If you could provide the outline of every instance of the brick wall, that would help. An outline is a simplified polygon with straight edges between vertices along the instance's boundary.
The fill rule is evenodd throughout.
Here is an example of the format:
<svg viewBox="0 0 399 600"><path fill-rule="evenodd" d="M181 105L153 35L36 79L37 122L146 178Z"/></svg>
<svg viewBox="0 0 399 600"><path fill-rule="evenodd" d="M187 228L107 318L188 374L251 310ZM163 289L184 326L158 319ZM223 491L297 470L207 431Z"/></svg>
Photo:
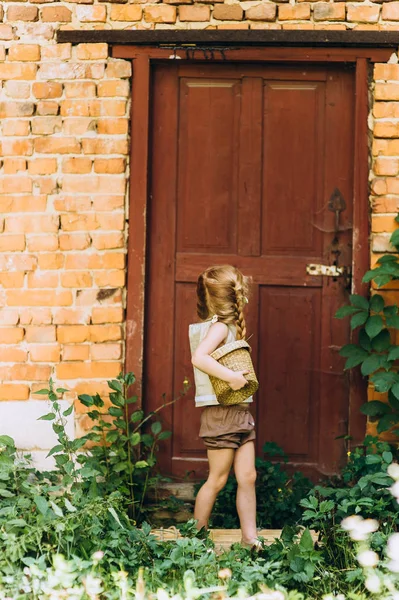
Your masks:
<svg viewBox="0 0 399 600"><path fill-rule="evenodd" d="M19 446L42 451L52 444L36 426L38 391L50 377L71 390L70 397L83 392L106 392L105 379L118 375L123 361L126 229L126 198L128 174L130 65L127 61L112 59L106 44L55 44L56 29L159 29L163 28L274 29L399 29L399 2L262 2L251 0L239 2L172 0L157 3L80 0L58 3L51 1L13 2L0 2L1 157L0 208L0 433L18 434ZM399 196L399 66L394 54L389 65L376 65L370 88L374 104L369 121L372 143L371 198L373 209L373 252L386 251ZM76 418L77 431L88 428L88 419L79 409ZM15 403L15 420L9 420L10 403Z"/></svg>

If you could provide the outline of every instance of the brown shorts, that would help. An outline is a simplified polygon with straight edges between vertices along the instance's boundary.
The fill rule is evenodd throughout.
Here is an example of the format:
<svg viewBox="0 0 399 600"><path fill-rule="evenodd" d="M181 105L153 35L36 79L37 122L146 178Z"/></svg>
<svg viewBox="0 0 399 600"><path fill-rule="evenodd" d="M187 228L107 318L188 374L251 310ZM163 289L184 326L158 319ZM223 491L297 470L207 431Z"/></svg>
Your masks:
<svg viewBox="0 0 399 600"><path fill-rule="evenodd" d="M203 409L201 416L201 425L199 435L203 440L206 447L210 449L219 449L228 448L237 449L244 444L255 439L255 424L247 403L230 406L208 406Z"/></svg>

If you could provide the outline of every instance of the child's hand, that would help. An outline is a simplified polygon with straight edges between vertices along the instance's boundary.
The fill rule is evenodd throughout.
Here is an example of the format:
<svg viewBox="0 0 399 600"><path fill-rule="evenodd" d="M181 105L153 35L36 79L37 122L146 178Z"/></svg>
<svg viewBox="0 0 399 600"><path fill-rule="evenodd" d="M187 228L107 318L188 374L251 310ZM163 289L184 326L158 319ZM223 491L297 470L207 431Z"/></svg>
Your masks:
<svg viewBox="0 0 399 600"><path fill-rule="evenodd" d="M248 382L244 375L248 374L250 372L247 370L244 370L240 371L232 371L231 379L227 382L231 389L235 391L240 389L244 387Z"/></svg>

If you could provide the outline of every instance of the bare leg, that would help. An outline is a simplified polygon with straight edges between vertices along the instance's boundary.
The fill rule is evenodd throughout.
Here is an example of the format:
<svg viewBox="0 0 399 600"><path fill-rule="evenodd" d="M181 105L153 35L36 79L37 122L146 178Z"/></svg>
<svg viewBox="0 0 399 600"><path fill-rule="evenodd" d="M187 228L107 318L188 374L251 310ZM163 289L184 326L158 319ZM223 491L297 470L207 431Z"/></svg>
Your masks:
<svg viewBox="0 0 399 600"><path fill-rule="evenodd" d="M209 475L207 480L198 493L195 504L194 514L194 518L198 521L197 526L199 530L203 527L207 528L210 515L218 493L226 484L233 461L235 450L227 448L224 449L208 450L209 471Z"/></svg>
<svg viewBox="0 0 399 600"><path fill-rule="evenodd" d="M238 485L236 502L242 534L242 543L251 545L255 543L257 539L256 520L256 502L255 483L256 479L255 460L255 451L254 442L247 442L236 451L234 461L234 469Z"/></svg>

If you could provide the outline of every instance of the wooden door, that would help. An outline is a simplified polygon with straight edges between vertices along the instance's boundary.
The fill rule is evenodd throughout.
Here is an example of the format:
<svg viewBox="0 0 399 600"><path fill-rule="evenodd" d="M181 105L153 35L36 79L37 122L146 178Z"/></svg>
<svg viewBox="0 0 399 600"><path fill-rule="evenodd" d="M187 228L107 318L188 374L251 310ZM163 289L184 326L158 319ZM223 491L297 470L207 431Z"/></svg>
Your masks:
<svg viewBox="0 0 399 600"><path fill-rule="evenodd" d="M145 408L150 411L179 394L185 377L193 381L188 342L188 323L195 321L195 285L199 272L213 264L234 264L253 279L248 315L248 329L260 386L253 409L257 426L257 450L259 454L265 441L277 442L289 454L291 464L313 474L335 472L344 455L344 443L336 437L346 433L349 391L338 348L348 341L347 323L334 319L335 310L347 300L346 283L342 278L308 275L308 263L351 265L354 128L354 78L352 70L334 66L285 65L274 66L178 63L155 66L152 85L148 255L144 379ZM162 413L165 424L174 434L162 447L161 462L163 472L183 477L189 473L198 477L206 472L206 456L198 435L200 411L194 407L194 389ZM331 205L337 198L341 202L336 233L336 217Z"/></svg>

